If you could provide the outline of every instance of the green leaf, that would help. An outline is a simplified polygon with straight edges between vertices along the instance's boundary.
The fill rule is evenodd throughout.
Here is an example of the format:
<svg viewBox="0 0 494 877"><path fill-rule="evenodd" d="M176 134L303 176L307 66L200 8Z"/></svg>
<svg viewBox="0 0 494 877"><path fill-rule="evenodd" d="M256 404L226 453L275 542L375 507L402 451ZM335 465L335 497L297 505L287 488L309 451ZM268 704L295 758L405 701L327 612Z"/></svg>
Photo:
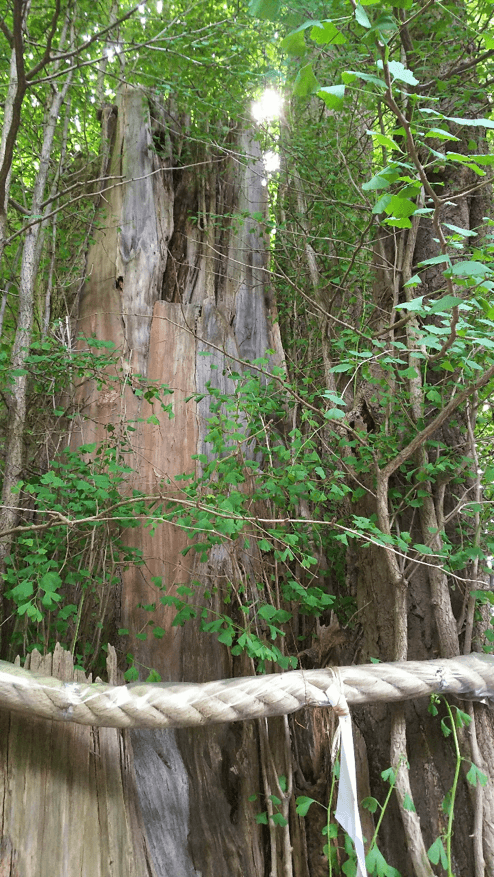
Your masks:
<svg viewBox="0 0 494 877"><path fill-rule="evenodd" d="M224 644L228 647L232 646L233 638L233 632L229 629L221 631L218 635L218 641Z"/></svg>
<svg viewBox="0 0 494 877"><path fill-rule="evenodd" d="M88 444L81 445L78 450L80 454L90 454L94 453L97 447L97 443L86 443Z"/></svg>
<svg viewBox="0 0 494 877"><path fill-rule="evenodd" d="M273 546L272 545L269 541L263 538L258 542L258 546L261 551L271 551Z"/></svg>
<svg viewBox="0 0 494 877"><path fill-rule="evenodd" d="M412 226L410 219L407 217L396 217L392 215L387 217L383 221L383 223L392 227L399 228L411 228Z"/></svg>
<svg viewBox="0 0 494 877"><path fill-rule="evenodd" d="M264 604L259 607L258 612L260 617L268 621L273 621L281 623L285 623L292 618L292 614L286 610L282 609L278 609L270 604Z"/></svg>
<svg viewBox="0 0 494 877"><path fill-rule="evenodd" d="M355 366L351 363L341 363L334 366L330 369L331 373L344 373L352 370Z"/></svg>
<svg viewBox="0 0 494 877"><path fill-rule="evenodd" d="M447 228L452 231L464 237L472 237L477 236L477 232L473 231L469 229L465 229L449 223L443 222L442 224Z"/></svg>
<svg viewBox="0 0 494 877"><path fill-rule="evenodd" d="M395 80L399 80L411 85L416 85L420 82L415 77L411 71L406 68L401 62L395 61L390 61L388 65L390 73ZM378 67L382 66L382 62L378 62Z"/></svg>
<svg viewBox="0 0 494 877"><path fill-rule="evenodd" d="M400 376L410 379L416 379L420 376L419 375L417 371L414 367L409 367L399 372Z"/></svg>
<svg viewBox="0 0 494 877"><path fill-rule="evenodd" d="M453 811L454 806L454 802L451 788L446 794L441 805L442 810L446 815L450 815Z"/></svg>
<svg viewBox="0 0 494 877"><path fill-rule="evenodd" d="M420 279L419 275L415 274L406 282L405 281L404 287L408 288L410 287L411 288L421 284L422 282L421 277Z"/></svg>
<svg viewBox="0 0 494 877"><path fill-rule="evenodd" d="M433 389L429 389L426 393L426 397L428 400L441 405L442 399L440 394L437 390Z"/></svg>
<svg viewBox="0 0 494 877"><path fill-rule="evenodd" d="M417 551L425 555L430 555L434 553L432 549L428 546L424 544L419 543L415 543L413 547Z"/></svg>
<svg viewBox="0 0 494 877"><path fill-rule="evenodd" d="M75 604L66 604L65 606L61 607L59 611L57 616L59 619L66 620L71 616L75 616L77 614L78 608Z"/></svg>
<svg viewBox="0 0 494 877"><path fill-rule="evenodd" d="M424 296L420 296L406 303L400 305L396 305L397 310L401 309L414 312L425 312L424 309L423 302Z"/></svg>
<svg viewBox="0 0 494 877"><path fill-rule="evenodd" d="M357 867L357 863L355 858L352 858L343 863L341 867L342 872L345 874L345 877L356 877Z"/></svg>
<svg viewBox="0 0 494 877"><path fill-rule="evenodd" d="M343 100L345 92L345 84L339 84L341 85L323 87L317 92L317 96L321 98L329 109L341 109L343 105Z"/></svg>
<svg viewBox="0 0 494 877"><path fill-rule="evenodd" d="M482 786L486 786L488 782L488 777L473 763L471 763L471 766L466 776L467 781L472 785L476 787L478 783Z"/></svg>
<svg viewBox="0 0 494 877"><path fill-rule="evenodd" d="M437 139L442 141L449 140L458 142L459 138L451 134L446 130L439 128L430 128L424 137L428 138L432 138Z"/></svg>
<svg viewBox="0 0 494 877"><path fill-rule="evenodd" d="M355 11L355 17L358 23L366 29L370 29L372 25L364 9L361 4L357 4Z"/></svg>
<svg viewBox="0 0 494 877"><path fill-rule="evenodd" d="M51 571L43 575L40 580L40 587L46 592L51 592L56 591L61 584L61 579L58 573Z"/></svg>
<svg viewBox="0 0 494 877"><path fill-rule="evenodd" d="M25 614L34 622L38 622L42 621L43 617L41 613L37 607L32 603L27 603L17 609L18 615L21 616Z"/></svg>
<svg viewBox="0 0 494 877"><path fill-rule="evenodd" d="M452 734L452 730L447 721L444 717L441 721L441 730L443 734L444 737L447 738Z"/></svg>
<svg viewBox="0 0 494 877"><path fill-rule="evenodd" d="M489 153L487 154L473 154L469 157L477 164L482 165L486 165L491 166L494 162L494 155Z"/></svg>
<svg viewBox="0 0 494 877"><path fill-rule="evenodd" d="M429 309L429 313L434 314L450 310L463 302L463 299L458 297L449 295L445 295L439 300L433 303Z"/></svg>
<svg viewBox="0 0 494 877"><path fill-rule="evenodd" d="M293 87L293 95L301 97L305 97L320 90L320 86L313 72L311 64L307 64L299 71L295 80Z"/></svg>
<svg viewBox="0 0 494 877"><path fill-rule="evenodd" d="M448 866L447 858L443 843L440 837L432 844L427 852L428 857L432 863L432 864L437 865L441 860L442 867L446 870Z"/></svg>
<svg viewBox="0 0 494 877"><path fill-rule="evenodd" d="M408 199L393 194L385 208L387 214L397 217L409 217L414 214L417 206L416 204Z"/></svg>
<svg viewBox="0 0 494 877"><path fill-rule="evenodd" d="M6 592L6 596L10 599L14 599L18 603L23 602L32 596L34 589L33 582L29 579L23 579L12 589Z"/></svg>
<svg viewBox="0 0 494 877"><path fill-rule="evenodd" d="M289 824L288 823L287 819L280 813L274 813L271 818L274 824L280 826L285 827Z"/></svg>
<svg viewBox="0 0 494 877"><path fill-rule="evenodd" d="M382 146L393 151L402 151L395 141L390 136L382 134L378 132L368 131L368 132L373 138L373 139L377 144Z"/></svg>
<svg viewBox="0 0 494 877"><path fill-rule="evenodd" d="M395 166L392 165L380 171L368 181L362 184L362 189L365 191L373 191L388 188L392 183L396 181L400 174L400 170Z"/></svg>
<svg viewBox="0 0 494 877"><path fill-rule="evenodd" d="M124 679L128 682L132 682L138 680L139 676L138 670L134 665L125 671L124 675Z"/></svg>
<svg viewBox="0 0 494 877"><path fill-rule="evenodd" d="M332 419L341 420L345 418L345 412L338 408L332 408L323 413L326 419Z"/></svg>
<svg viewBox="0 0 494 877"><path fill-rule="evenodd" d="M56 476L54 472L48 470L41 478L41 483L45 484L49 484L54 487L62 487L65 485L65 481Z"/></svg>
<svg viewBox="0 0 494 877"><path fill-rule="evenodd" d="M288 54L294 56L303 56L307 51L307 47L305 41L304 30L298 29L289 34L282 40L281 45L282 50Z"/></svg>
<svg viewBox="0 0 494 877"><path fill-rule="evenodd" d="M178 594L182 597L187 596L192 596L194 592L192 588L187 585L181 585L176 588L177 594Z"/></svg>
<svg viewBox="0 0 494 877"><path fill-rule="evenodd" d="M326 45L328 44L341 45L347 42L346 38L330 20L326 20L319 23L312 28L310 34L311 39L318 45Z"/></svg>
<svg viewBox="0 0 494 877"><path fill-rule="evenodd" d="M362 807L372 813L375 813L377 809L380 805L376 798L370 796L363 799L361 803Z"/></svg>
<svg viewBox="0 0 494 877"><path fill-rule="evenodd" d="M455 707L454 718L455 716L455 724L457 728L468 727L472 720L469 714L463 711L457 707Z"/></svg>
<svg viewBox="0 0 494 877"><path fill-rule="evenodd" d="M381 776L383 780L388 781L392 785L396 782L396 775L394 769L390 767L381 772Z"/></svg>
<svg viewBox="0 0 494 877"><path fill-rule="evenodd" d="M248 9L251 16L258 18L273 21L278 17L281 6L281 0L250 0Z"/></svg>
<svg viewBox="0 0 494 877"><path fill-rule="evenodd" d="M412 812L416 812L416 808L412 798L411 797L407 792L404 797L403 804L404 809L409 811Z"/></svg>
<svg viewBox="0 0 494 877"><path fill-rule="evenodd" d="M384 80L374 75L365 73L358 71L342 71L342 79L344 83L349 84L353 82L357 78L363 80L361 81L369 82L377 86L382 90L386 90L387 86Z"/></svg>
<svg viewBox="0 0 494 877"><path fill-rule="evenodd" d="M440 255L424 260L418 263L418 267L421 267L431 265L440 264L444 262L448 263L449 266L451 266L451 262L450 258L448 254L440 254Z"/></svg>
<svg viewBox="0 0 494 877"><path fill-rule="evenodd" d="M371 848L365 859L369 874L374 875L377 877L388 877L389 873L389 867L378 847L376 845Z"/></svg>
<svg viewBox="0 0 494 877"><path fill-rule="evenodd" d="M330 823L325 825L322 830L322 835L331 838L336 838L338 835L339 829L338 825L334 823Z"/></svg>
<svg viewBox="0 0 494 877"><path fill-rule="evenodd" d="M375 215L382 213L386 208L389 202L392 197L392 195L388 193L384 193L378 200L372 209L372 213Z"/></svg>
<svg viewBox="0 0 494 877"><path fill-rule="evenodd" d="M309 809L313 803L318 803L315 799L305 796L301 796L296 798L296 812L300 817L305 817Z"/></svg>
<svg viewBox="0 0 494 877"><path fill-rule="evenodd" d="M484 264L477 261L464 261L453 264L451 271L453 275L458 276L474 277L485 276L494 272Z"/></svg>
<svg viewBox="0 0 494 877"><path fill-rule="evenodd" d="M450 117L444 117L449 121L451 121L459 125L469 127L482 127L490 129L494 129L494 121L490 119L484 118L472 118Z"/></svg>

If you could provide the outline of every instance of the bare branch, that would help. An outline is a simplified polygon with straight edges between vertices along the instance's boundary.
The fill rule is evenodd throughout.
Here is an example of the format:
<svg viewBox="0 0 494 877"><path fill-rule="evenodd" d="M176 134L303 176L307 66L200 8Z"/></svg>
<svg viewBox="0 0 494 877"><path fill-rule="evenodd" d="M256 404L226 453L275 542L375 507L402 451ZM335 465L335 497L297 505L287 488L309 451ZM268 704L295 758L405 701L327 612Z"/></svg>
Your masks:
<svg viewBox="0 0 494 877"><path fill-rule="evenodd" d="M42 57L38 63L26 73L26 81L32 79L34 75L46 66L51 60L51 48L53 37L54 37L60 13L60 0L56 0L55 8L49 28L46 46Z"/></svg>
<svg viewBox="0 0 494 877"><path fill-rule="evenodd" d="M0 30L4 35L8 43L10 48L12 49L14 44L14 39L13 34L5 23L3 19L0 22Z"/></svg>

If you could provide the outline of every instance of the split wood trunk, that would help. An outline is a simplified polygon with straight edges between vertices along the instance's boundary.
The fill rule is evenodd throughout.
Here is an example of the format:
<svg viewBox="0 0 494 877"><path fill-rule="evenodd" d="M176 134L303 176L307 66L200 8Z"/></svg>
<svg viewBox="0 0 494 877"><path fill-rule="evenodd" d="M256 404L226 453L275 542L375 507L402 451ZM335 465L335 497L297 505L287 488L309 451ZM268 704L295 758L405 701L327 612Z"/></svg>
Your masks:
<svg viewBox="0 0 494 877"><path fill-rule="evenodd" d="M2 828L0 847L0 877L148 877L156 877L149 854L137 796L129 732L60 723L0 711L0 824ZM67 681L86 681L84 674L74 669L71 654L57 647L54 654L43 657L36 653L30 655L29 669ZM117 671L115 652L110 648L107 673L115 684L122 681Z"/></svg>
<svg viewBox="0 0 494 877"><path fill-rule="evenodd" d="M87 258L88 279L81 299L78 328L84 335L113 341L118 349L125 378L114 390L100 393L89 384L81 401L86 416L72 442L104 441L108 422L117 430L136 420L129 460L137 474L129 488L179 495L175 475L195 471L194 454L209 453L205 440L209 410L207 398L196 403L190 396L207 392L207 383L227 393L233 386L228 370L241 370L240 360L253 360L273 349L272 365L281 364L283 356L267 272L267 246L258 217L266 215L267 203L260 147L247 133L232 131L230 149L198 153L194 168L194 144L171 142L162 108L148 104L141 92L126 87L121 94L110 153L109 173L127 180L104 195L104 220ZM190 731L132 732L131 736L142 814L156 872L160 876L257 877L265 872L266 836L254 817L265 805L257 722L248 722ZM145 567L132 567L123 573L116 626L129 629L134 636L116 643L121 655L131 651L144 679L152 667L166 680L204 681L253 671L241 661L234 667L227 649L212 638L206 639L192 623L184 628L171 627L174 612L158 603L162 593L174 594L179 585L193 580L221 585L238 580L238 567L253 583L260 578L256 554L216 546L204 564L192 552L183 556L188 536L172 525L161 525L153 536L145 527L134 532L134 545L143 551ZM171 388L172 418L146 402L133 390L151 379ZM288 773L284 720L270 723L275 774ZM135 634L148 629L149 614L142 605L158 604L152 619L167 633L161 638L136 639ZM181 170L176 155L187 148L192 155ZM282 868L289 852L280 843L276 855ZM165 590L160 592L152 580L160 576ZM123 277L122 289L117 289L116 278ZM153 412L160 422L147 422Z"/></svg>

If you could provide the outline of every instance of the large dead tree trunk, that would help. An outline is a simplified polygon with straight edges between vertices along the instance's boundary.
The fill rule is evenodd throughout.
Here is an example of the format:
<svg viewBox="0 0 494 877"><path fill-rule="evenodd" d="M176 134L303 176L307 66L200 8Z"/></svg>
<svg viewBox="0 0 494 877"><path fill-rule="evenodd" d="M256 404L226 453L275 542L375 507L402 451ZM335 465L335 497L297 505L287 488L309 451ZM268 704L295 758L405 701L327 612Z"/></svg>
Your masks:
<svg viewBox="0 0 494 877"><path fill-rule="evenodd" d="M85 335L114 341L122 361L123 380L114 391L99 392L89 385L81 402L86 416L74 441L104 440L107 424L118 430L136 419L129 456L136 474L131 484L149 494L161 490L179 495L174 476L194 470L193 454L206 452L208 402L186 398L205 392L207 382L227 392L232 386L227 370L274 350L273 363L281 362L282 352L266 273L267 251L255 217L236 225L231 214L264 214L267 204L259 146L245 133L231 132L231 147L208 155L197 167L168 169L176 160L156 107L150 109L142 92L127 88L121 93L109 172L123 177L101 202L104 220L88 257L88 279L81 298L78 328ZM132 740L143 819L158 875L259 875L264 873L265 837L255 821L257 806L248 800L263 789L257 724L249 722L202 730L174 732L133 732ZM256 559L216 546L205 564L183 553L188 536L169 523L163 525L152 535L144 528L134 532L135 546L141 549L146 564L129 568L122 576L120 626L131 630L131 644L122 641L121 648L132 652L144 679L151 666L166 680L204 681L252 671L240 661L235 667L227 649L213 639L205 640L192 623L184 628L171 627L173 612L159 604L160 591L152 579L159 576L168 595L189 580L235 581L239 561L247 576L255 576ZM173 419L159 411L159 422L147 422L150 414L158 412L133 391L150 380L169 385ZM278 774L290 772L284 721L273 723L271 746L282 745ZM146 630L150 615L141 606L157 603L154 621L167 633L161 638L136 639L136 634ZM269 762L267 730L264 726L264 762ZM279 859L288 867L289 850L280 848ZM152 129L161 146L161 158L153 145Z"/></svg>

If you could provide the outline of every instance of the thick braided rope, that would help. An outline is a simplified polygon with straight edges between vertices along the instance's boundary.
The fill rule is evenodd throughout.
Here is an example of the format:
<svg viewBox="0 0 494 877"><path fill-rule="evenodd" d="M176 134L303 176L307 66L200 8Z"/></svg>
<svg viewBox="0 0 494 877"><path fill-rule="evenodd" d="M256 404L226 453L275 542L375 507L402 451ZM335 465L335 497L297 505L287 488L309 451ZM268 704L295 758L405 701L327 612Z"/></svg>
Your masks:
<svg viewBox="0 0 494 877"><path fill-rule="evenodd" d="M334 696L335 672L329 668L241 678L197 684L136 684L117 686L100 683L63 682L51 677L38 675L5 662L0 662L0 708L58 721L70 721L78 724L124 728L158 728L183 727L290 714L303 707L330 706ZM477 654L450 659L348 666L337 668L337 675L342 684L342 694L350 706L380 702L403 701L436 693L453 694L464 699L494 700L494 656Z"/></svg>

